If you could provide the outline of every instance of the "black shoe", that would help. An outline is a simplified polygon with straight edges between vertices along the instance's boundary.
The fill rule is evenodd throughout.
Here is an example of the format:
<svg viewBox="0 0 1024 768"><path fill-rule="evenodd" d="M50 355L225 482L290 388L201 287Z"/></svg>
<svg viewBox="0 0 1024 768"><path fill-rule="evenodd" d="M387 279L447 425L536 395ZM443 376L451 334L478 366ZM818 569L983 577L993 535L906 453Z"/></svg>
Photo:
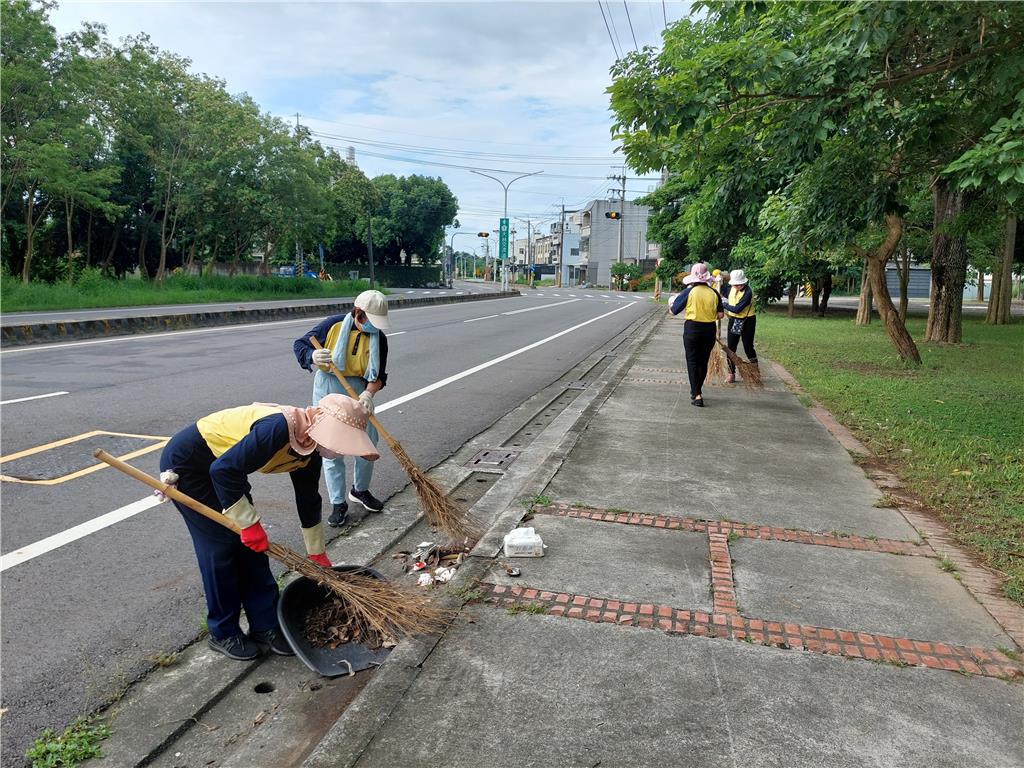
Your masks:
<svg viewBox="0 0 1024 768"><path fill-rule="evenodd" d="M264 650L268 649L277 655L284 656L295 656L294 651L283 634L277 629L269 629L258 632L251 632L249 637Z"/></svg>
<svg viewBox="0 0 1024 768"><path fill-rule="evenodd" d="M704 402L702 398L698 399L696 398L691 401L691 404L697 407L704 407Z"/></svg>
<svg viewBox="0 0 1024 768"><path fill-rule="evenodd" d="M348 493L348 501L355 503L360 503L368 512L378 513L383 511L383 503L372 495L369 490L357 491L353 486Z"/></svg>
<svg viewBox="0 0 1024 768"><path fill-rule="evenodd" d="M328 525L332 527L342 527L348 523L347 513L348 511L348 506L347 502L332 504L332 512L328 519Z"/></svg>
<svg viewBox="0 0 1024 768"><path fill-rule="evenodd" d="M211 636L208 640L209 647L234 660L247 661L255 659L259 656L261 651L259 645L244 634L240 634L220 640Z"/></svg>

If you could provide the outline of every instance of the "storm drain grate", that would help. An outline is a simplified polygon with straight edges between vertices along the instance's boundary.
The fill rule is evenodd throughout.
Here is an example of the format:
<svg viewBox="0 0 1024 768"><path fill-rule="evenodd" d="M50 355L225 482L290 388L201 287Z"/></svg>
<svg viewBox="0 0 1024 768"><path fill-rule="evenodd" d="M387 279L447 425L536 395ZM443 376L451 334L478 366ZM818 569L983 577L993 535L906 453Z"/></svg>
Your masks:
<svg viewBox="0 0 1024 768"><path fill-rule="evenodd" d="M479 471L504 472L518 457L521 451L502 449L484 449L479 452L463 465L467 468Z"/></svg>

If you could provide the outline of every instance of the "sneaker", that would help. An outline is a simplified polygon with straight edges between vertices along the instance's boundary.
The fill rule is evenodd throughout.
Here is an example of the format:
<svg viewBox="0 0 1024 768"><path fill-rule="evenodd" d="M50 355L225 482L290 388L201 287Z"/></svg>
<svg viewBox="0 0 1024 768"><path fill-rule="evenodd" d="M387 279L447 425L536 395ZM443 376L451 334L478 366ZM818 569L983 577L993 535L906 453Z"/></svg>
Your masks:
<svg viewBox="0 0 1024 768"><path fill-rule="evenodd" d="M260 654L260 646L244 634L234 636L219 640L211 636L208 640L209 647L234 660L245 661L256 659Z"/></svg>
<svg viewBox="0 0 1024 768"><path fill-rule="evenodd" d="M357 491L353 485L348 494L348 501L355 503L360 503L368 512L378 513L383 511L383 503L372 495L369 490L361 491Z"/></svg>
<svg viewBox="0 0 1024 768"><path fill-rule="evenodd" d="M347 524L348 520L347 518L348 506L346 502L332 504L332 512L328 519L328 525L332 527L341 527Z"/></svg>
<svg viewBox="0 0 1024 768"><path fill-rule="evenodd" d="M294 651L283 634L277 628L273 628L263 631L250 633L249 637L264 650L268 649L277 655L284 656L295 656Z"/></svg>

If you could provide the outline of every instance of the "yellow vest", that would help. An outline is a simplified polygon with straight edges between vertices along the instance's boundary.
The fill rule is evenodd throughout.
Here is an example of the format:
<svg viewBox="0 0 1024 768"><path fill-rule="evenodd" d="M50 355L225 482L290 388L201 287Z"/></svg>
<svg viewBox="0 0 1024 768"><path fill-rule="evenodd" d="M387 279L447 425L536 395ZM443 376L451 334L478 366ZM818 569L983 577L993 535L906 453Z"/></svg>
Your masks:
<svg viewBox="0 0 1024 768"><path fill-rule="evenodd" d="M369 334L359 331L353 324L345 350L343 376L364 377L369 364L370 350ZM325 349L335 350L338 343L343 322L338 322L329 329L326 338ZM320 366L326 373L330 369Z"/></svg>
<svg viewBox="0 0 1024 768"><path fill-rule="evenodd" d="M197 427L201 435L215 457L219 457L243 439L250 431L255 422L267 416L282 413L277 407L253 404L218 411L197 421ZM311 461L311 456L296 456L290 450L290 444L286 443L258 472L264 473L285 473L305 466Z"/></svg>
<svg viewBox="0 0 1024 768"><path fill-rule="evenodd" d="M742 310L738 312L727 311L726 313L729 317L740 318L750 317L755 315L755 304L753 294L750 303ZM737 304L742 299L743 289L732 288L727 302L731 305Z"/></svg>
<svg viewBox="0 0 1024 768"><path fill-rule="evenodd" d="M700 322L716 322L719 297L717 292L709 286L697 283L693 286L688 296L684 312L684 319Z"/></svg>

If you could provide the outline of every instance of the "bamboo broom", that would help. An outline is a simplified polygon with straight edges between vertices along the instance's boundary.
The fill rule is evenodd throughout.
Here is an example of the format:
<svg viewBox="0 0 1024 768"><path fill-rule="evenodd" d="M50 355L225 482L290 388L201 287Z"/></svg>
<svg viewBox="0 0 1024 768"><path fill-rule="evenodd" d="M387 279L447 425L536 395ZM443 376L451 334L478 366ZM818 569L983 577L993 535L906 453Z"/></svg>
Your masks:
<svg viewBox="0 0 1024 768"><path fill-rule="evenodd" d="M717 347L712 347L709 358L707 373L707 378L720 385L724 385L726 377L724 359Z"/></svg>
<svg viewBox="0 0 1024 768"><path fill-rule="evenodd" d="M271 542L267 550L268 555L328 590L344 602L357 625L365 632L377 636L386 642L393 642L397 635L434 633L443 629L449 617L443 610L434 605L423 595L406 590L391 583L357 572L339 572L323 568L285 546ZM159 481L150 475L117 459L101 449L97 449L94 454L96 458L183 504L199 514L236 533L241 533L238 525L224 514Z"/></svg>
<svg viewBox="0 0 1024 768"><path fill-rule="evenodd" d="M738 355L720 340L716 338L717 343L725 353L728 358L736 367L745 386L751 390L763 388L763 382L758 364L745 360Z"/></svg>
<svg viewBox="0 0 1024 768"><path fill-rule="evenodd" d="M369 419L408 475L416 490L428 522L432 526L442 529L458 541L474 543L482 533L482 524L467 511L455 502L428 476L414 463L400 443L387 432L374 415L370 414ZM352 399L358 399L358 395L346 380L342 373L332 363L330 369ZM310 344L316 349L324 348L315 337L309 337Z"/></svg>

